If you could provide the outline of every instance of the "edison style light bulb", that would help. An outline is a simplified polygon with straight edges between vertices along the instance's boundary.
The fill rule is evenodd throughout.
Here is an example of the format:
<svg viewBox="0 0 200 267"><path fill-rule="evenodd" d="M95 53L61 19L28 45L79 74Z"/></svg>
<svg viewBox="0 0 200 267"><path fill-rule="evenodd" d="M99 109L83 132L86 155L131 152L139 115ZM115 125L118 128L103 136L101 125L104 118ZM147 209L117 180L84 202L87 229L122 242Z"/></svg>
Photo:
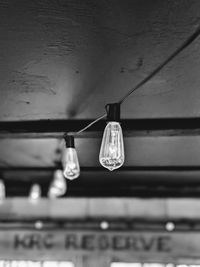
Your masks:
<svg viewBox="0 0 200 267"><path fill-rule="evenodd" d="M102 166L112 171L122 166L124 162L125 157L124 154L124 146L122 130L119 122L120 118L120 108L119 104L108 104L109 108L107 117L109 121L104 131L103 137L100 150L99 159L100 162Z"/></svg>
<svg viewBox="0 0 200 267"><path fill-rule="evenodd" d="M5 200L6 194L5 185L3 180L0 180L0 204Z"/></svg>
<svg viewBox="0 0 200 267"><path fill-rule="evenodd" d="M66 136L65 137L66 145L66 149L64 150L62 158L63 168L63 174L67 179L72 180L76 179L80 174L80 168L77 153L74 144L74 137L70 135Z"/></svg>
<svg viewBox="0 0 200 267"><path fill-rule="evenodd" d="M106 127L104 131L101 147L100 152L99 158L101 165L110 170L111 171L118 168L122 166L124 162L124 148L122 130L120 124L117 122L109 122Z"/></svg>
<svg viewBox="0 0 200 267"><path fill-rule="evenodd" d="M49 198L55 198L61 196L65 194L67 190L67 184L65 178L64 178L62 170L56 170L54 173L53 179L50 185L48 193Z"/></svg>
<svg viewBox="0 0 200 267"><path fill-rule="evenodd" d="M34 202L40 199L41 197L41 188L39 184L33 184L30 189L29 196L30 201L33 201Z"/></svg>

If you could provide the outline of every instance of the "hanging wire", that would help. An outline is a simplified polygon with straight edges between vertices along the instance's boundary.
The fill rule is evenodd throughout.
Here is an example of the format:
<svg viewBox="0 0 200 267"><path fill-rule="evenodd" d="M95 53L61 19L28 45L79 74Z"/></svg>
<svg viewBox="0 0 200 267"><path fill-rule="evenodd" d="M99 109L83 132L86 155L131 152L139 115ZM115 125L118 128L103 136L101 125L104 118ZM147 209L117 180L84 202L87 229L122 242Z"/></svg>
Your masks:
<svg viewBox="0 0 200 267"><path fill-rule="evenodd" d="M96 123L107 116L106 112L105 114L104 114L96 119L96 120L93 121L85 127L80 130L78 132L77 131L75 135L77 135L83 132L89 128L94 124Z"/></svg>
<svg viewBox="0 0 200 267"><path fill-rule="evenodd" d="M193 42L200 34L200 26L199 26L194 33L187 38L182 44L180 47L179 47L165 60L145 78L141 81L134 87L127 92L118 102L120 104L122 104L131 94L142 86L146 83L152 78L159 72L171 61L181 52Z"/></svg>
<svg viewBox="0 0 200 267"><path fill-rule="evenodd" d="M141 87L145 84L151 79L158 73L170 62L181 52L193 42L200 34L200 26L197 27L197 28L175 51L165 60L148 75L135 86L128 91L117 103L122 104L130 95ZM107 116L107 114L105 113L90 123L86 126L75 133L74 136L78 135L86 130L99 121Z"/></svg>

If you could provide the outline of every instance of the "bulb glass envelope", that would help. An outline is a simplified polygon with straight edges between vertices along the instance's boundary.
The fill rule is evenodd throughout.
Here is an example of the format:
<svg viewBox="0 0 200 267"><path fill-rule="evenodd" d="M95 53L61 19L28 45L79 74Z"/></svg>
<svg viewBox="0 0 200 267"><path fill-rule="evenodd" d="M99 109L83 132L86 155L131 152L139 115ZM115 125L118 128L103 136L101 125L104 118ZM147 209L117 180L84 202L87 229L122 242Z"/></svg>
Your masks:
<svg viewBox="0 0 200 267"><path fill-rule="evenodd" d="M63 173L66 179L73 180L79 177L80 173L80 168L77 153L75 148L73 147L67 147L63 152L62 160L63 166Z"/></svg>
<svg viewBox="0 0 200 267"><path fill-rule="evenodd" d="M6 197L6 193L4 181L2 180L0 180L0 202L3 202L4 201Z"/></svg>
<svg viewBox="0 0 200 267"><path fill-rule="evenodd" d="M48 193L49 198L56 198L61 196L65 194L67 190L67 186L66 179L64 178L62 170L56 170L54 173L53 179L50 185Z"/></svg>
<svg viewBox="0 0 200 267"><path fill-rule="evenodd" d="M124 146L122 130L119 122L113 121L110 122L109 121L104 131L99 157L99 160L102 166L112 171L116 169L121 167L123 164L125 159L124 150Z"/></svg>
<svg viewBox="0 0 200 267"><path fill-rule="evenodd" d="M29 195L29 199L32 201L36 201L40 199L41 197L41 188L39 184L33 184L30 189Z"/></svg>

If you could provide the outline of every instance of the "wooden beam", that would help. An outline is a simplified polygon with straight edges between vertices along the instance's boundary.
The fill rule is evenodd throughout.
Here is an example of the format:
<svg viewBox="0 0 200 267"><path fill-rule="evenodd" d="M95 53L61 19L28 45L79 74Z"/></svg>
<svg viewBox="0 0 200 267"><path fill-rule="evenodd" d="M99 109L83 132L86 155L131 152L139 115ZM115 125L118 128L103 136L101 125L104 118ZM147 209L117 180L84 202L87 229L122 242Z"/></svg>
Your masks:
<svg viewBox="0 0 200 267"><path fill-rule="evenodd" d="M0 121L0 138L61 138L65 132L70 132L74 133L87 125L93 121L91 120L40 120L36 121ZM122 126L124 131L124 135L128 137L137 136L159 136L196 135L200 135L200 118L172 118L164 118L162 119L125 119L121 121ZM91 138L100 137L105 126L105 119L97 123L90 128L85 132L79 135L80 138L90 137Z"/></svg>
<svg viewBox="0 0 200 267"><path fill-rule="evenodd" d="M174 197L178 198L185 197L191 197L200 198L200 182L199 178L200 174L200 167L182 167L178 166L176 167L141 167L123 168L114 173L111 173L100 168L82 168L80 178L72 182L68 180L68 190L65 196L70 197L121 197L139 197L148 198L157 197L161 198L170 197ZM30 186L34 183L39 183L42 188L42 193L44 197L47 196L48 188L52 178L55 168L16 168L12 169L6 168L1 168L1 176L4 180L6 185L6 192L8 197L24 196L28 196Z"/></svg>

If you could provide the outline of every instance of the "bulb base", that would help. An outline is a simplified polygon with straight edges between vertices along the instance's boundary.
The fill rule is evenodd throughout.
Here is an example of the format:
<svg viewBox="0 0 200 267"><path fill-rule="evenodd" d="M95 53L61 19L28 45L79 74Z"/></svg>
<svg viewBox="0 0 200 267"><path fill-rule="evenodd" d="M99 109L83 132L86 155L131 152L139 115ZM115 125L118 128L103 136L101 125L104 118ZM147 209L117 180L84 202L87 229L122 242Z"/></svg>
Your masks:
<svg viewBox="0 0 200 267"><path fill-rule="evenodd" d="M74 137L75 136L70 135L66 135L68 134L64 135L65 143L67 148L75 148Z"/></svg>
<svg viewBox="0 0 200 267"><path fill-rule="evenodd" d="M119 122L120 120L120 104L118 103L111 103L113 104L108 104L106 105L107 119L109 121L114 121Z"/></svg>

